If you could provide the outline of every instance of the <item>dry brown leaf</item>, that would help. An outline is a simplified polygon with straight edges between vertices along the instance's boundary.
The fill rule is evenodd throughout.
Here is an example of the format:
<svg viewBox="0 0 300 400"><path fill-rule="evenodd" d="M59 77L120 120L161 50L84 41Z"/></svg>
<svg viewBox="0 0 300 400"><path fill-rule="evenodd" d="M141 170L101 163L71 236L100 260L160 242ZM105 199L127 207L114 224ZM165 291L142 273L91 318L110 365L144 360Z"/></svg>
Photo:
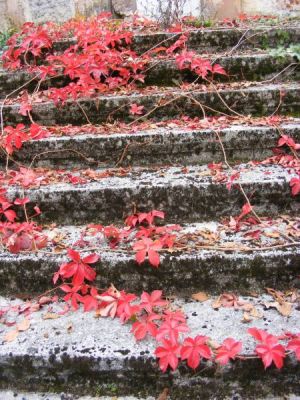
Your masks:
<svg viewBox="0 0 300 400"><path fill-rule="evenodd" d="M285 294L280 291L276 290L272 288L266 288L267 293L273 297L275 301L281 303L285 301L284 295Z"/></svg>
<svg viewBox="0 0 300 400"><path fill-rule="evenodd" d="M222 306L221 297L220 295L214 302L213 300L212 307L212 308L217 309L221 307Z"/></svg>
<svg viewBox="0 0 300 400"><path fill-rule="evenodd" d="M43 315L43 319L45 320L52 319L56 319L60 318L60 315L59 315L55 313L47 313Z"/></svg>
<svg viewBox="0 0 300 400"><path fill-rule="evenodd" d="M279 305L278 310L283 316L290 316L292 311L292 304L287 302L283 302L285 303Z"/></svg>
<svg viewBox="0 0 300 400"><path fill-rule="evenodd" d="M266 306L264 307L271 308L276 308L278 312L282 315L287 317L291 315L292 309L292 304L287 302L283 302L281 305L279 302L267 302L263 304Z"/></svg>
<svg viewBox="0 0 300 400"><path fill-rule="evenodd" d="M243 315L243 319L240 321L243 323L249 323L253 320L252 319L249 314L250 313L244 312Z"/></svg>
<svg viewBox="0 0 300 400"><path fill-rule="evenodd" d="M264 236L272 238L276 238L276 239L280 237L280 233L277 231L272 231L270 232L266 232L262 233L264 234Z"/></svg>
<svg viewBox="0 0 300 400"><path fill-rule="evenodd" d="M192 294L192 299L193 299L199 302L204 302L208 300L209 299L209 295L208 295L204 292L197 292L199 293Z"/></svg>
<svg viewBox="0 0 300 400"><path fill-rule="evenodd" d="M258 318L256 319L261 319L263 317L263 313L259 311L258 311L254 306L250 312L251 317Z"/></svg>
<svg viewBox="0 0 300 400"><path fill-rule="evenodd" d="M30 320L27 318L25 318L21 323L17 324L17 327L18 331L23 332L28 330L30 326Z"/></svg>
<svg viewBox="0 0 300 400"><path fill-rule="evenodd" d="M12 342L17 338L19 333L17 329L15 329L11 331L6 334L3 339L5 343L6 342Z"/></svg>
<svg viewBox="0 0 300 400"><path fill-rule="evenodd" d="M205 239L211 242L215 242L218 238L218 235L212 231L211 231L207 229L205 230L201 230L197 231L197 234L201 236Z"/></svg>
<svg viewBox="0 0 300 400"><path fill-rule="evenodd" d="M241 309L247 312L249 312L254 308L253 304L249 303L245 303L241 305Z"/></svg>

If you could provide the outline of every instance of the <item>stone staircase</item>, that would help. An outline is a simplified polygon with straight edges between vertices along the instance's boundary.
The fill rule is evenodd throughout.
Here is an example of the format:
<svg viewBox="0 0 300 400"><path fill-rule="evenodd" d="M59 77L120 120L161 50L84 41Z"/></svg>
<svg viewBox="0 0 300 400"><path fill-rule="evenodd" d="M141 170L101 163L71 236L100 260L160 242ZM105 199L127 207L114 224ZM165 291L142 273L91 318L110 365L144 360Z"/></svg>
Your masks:
<svg viewBox="0 0 300 400"><path fill-rule="evenodd" d="M147 264L138 266L131 252L114 252L103 245L100 262L96 263L98 287L107 287L112 281L117 288L137 293L160 289L185 311L192 335L207 335L218 343L230 336L243 341L245 354L253 354L254 342L246 330L253 326L275 334L300 331L299 306L295 303L290 317L282 316L273 308L266 309L264 304L271 301L265 290L266 286L286 291L299 285L300 248L286 238L283 219L294 218L299 225L300 196L291 196L290 180L298 175L291 169L280 165L253 163L271 157L282 132L300 143L300 104L299 63L288 56L282 59L274 59L265 49L299 42L300 25L294 24L290 26L243 29L216 29L198 30L189 36L188 46L219 62L229 72L229 78L222 78L212 87L203 85L192 91L178 88L177 83L183 79L191 82L195 78L191 73L177 71L172 61L153 62L143 89L136 89L130 93L67 101L64 107L56 107L50 102L35 102L31 113L34 122L48 126L57 125L57 130L67 124L78 125L77 134L70 136L62 134L27 143L13 156L16 162L36 168L36 175L40 174L40 186L23 188L8 181L8 196L12 199L25 196L29 198L28 213L37 203L42 211L39 221L45 225L44 229L61 236L65 248L80 240L86 224L120 224L135 206L138 211L163 210L166 214L166 223L179 223L189 235L199 231L219 232L222 220L239 215L245 199L239 187L226 188L226 182L214 181L209 164L224 162L224 151L228 161L239 175L235 183L242 186L259 216L273 218L275 232L283 232L283 240L278 247L272 248L272 237L266 238L264 252L258 248L245 250L240 231L221 236L219 247L196 248L190 251L161 253L161 265L156 269ZM128 325L121 325L118 320L96 319L92 313L72 312L59 318L45 319L45 309L32 314L30 329L11 342L1 342L0 351L0 399L72 399L105 396L129 396L157 398L168 387L170 399L295 399L300 395L299 382L300 364L290 357L281 372L272 367L265 371L259 359L238 360L224 368L207 365L194 373L183 366L176 371L162 374L153 355L154 343L150 340L136 342ZM51 243L44 252L12 254L3 250L0 255L0 309L10 304L21 305L28 296L37 295L52 288L52 275L66 259ZM222 292L234 292L247 302L251 301L264 316L242 324L243 313L233 308L214 309L211 304ZM4 97L26 83L33 76L23 71L10 72L2 70L0 74L0 98ZM135 35L134 48L140 54L165 41L174 42L178 35L167 33ZM130 127L136 118L129 113L132 102L143 107L153 121L151 126L144 127L142 117L140 130L131 133ZM4 125L30 122L18 113L19 105L8 102L3 108ZM92 124L111 123L112 133L96 132L87 124L86 115ZM202 118L203 114L197 103L204 104L207 126L190 127L191 118ZM222 114L225 122L218 129L220 141L216 140L216 130L209 118ZM203 290L211 297L203 303L191 300L191 294ZM42 84L40 90L52 86L62 87L68 82L64 77ZM262 117L278 115L283 119L275 126L262 123ZM62 41L55 44L57 50L61 51L70 45L70 41ZM0 333L3 337L11 329L1 324ZM27 88L33 92L37 82L33 80ZM229 179L233 171L224 169L225 178ZM77 185L69 181L70 176L79 181ZM4 170L6 160L3 156L0 160ZM54 303L50 312L58 312ZM182 122L183 115L189 117L186 123ZM45 175L52 177L43 183ZM179 122L164 123L167 119Z"/></svg>

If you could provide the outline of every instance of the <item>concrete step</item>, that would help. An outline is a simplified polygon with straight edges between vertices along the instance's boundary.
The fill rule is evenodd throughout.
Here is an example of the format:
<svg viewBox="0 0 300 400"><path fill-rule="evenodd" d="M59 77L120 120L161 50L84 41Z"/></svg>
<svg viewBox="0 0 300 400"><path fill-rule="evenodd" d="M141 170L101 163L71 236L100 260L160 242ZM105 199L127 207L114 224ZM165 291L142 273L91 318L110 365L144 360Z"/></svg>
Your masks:
<svg viewBox="0 0 300 400"><path fill-rule="evenodd" d="M190 32L187 46L190 48L205 52L231 51L234 46L237 49L261 48L265 49L275 47L287 45L291 43L298 43L300 39L300 30L299 23L295 22L284 26L265 26L249 28L201 28ZM134 34L133 43L132 48L139 54L146 52L153 48L163 46L167 47L173 44L179 38L182 33L157 32L157 33ZM53 48L57 51L61 51L65 50L71 45L77 43L73 40L63 40L55 43Z"/></svg>
<svg viewBox="0 0 300 400"><path fill-rule="evenodd" d="M209 59L216 60L228 72L229 76L216 75L213 80L226 82L243 80L254 81L274 80L276 83L276 75L278 75L277 81L281 81L294 79L296 80L300 78L300 72L299 63L291 57L275 58L265 53L233 54L232 56L212 55ZM154 58L146 68L146 72L145 85L174 86L176 82L186 81L191 82L195 80L198 76L186 70L179 70L174 60ZM25 87L31 92L35 90L39 81L31 79L36 75L26 72L25 70L13 71L0 70L0 93L1 97L21 87L24 91L24 85L31 80L33 80ZM69 83L70 79L66 77L61 76L44 81L39 88L44 90L50 87L62 87ZM279 73L292 64L294 64L284 72Z"/></svg>
<svg viewBox="0 0 300 400"><path fill-rule="evenodd" d="M75 394L61 393L57 394L51 393L41 393L10 391L0 391L0 400L155 400L154 397L141 398L140 396L139 398L131 396L120 397L112 396L103 396L99 397L99 396L95 397L89 396L78 396ZM296 398L291 398L290 400L296 400Z"/></svg>
<svg viewBox="0 0 300 400"><path fill-rule="evenodd" d="M57 107L51 102L39 102L33 103L32 116L35 122L46 125L87 124L87 116L91 123L96 124L111 120L134 121L130 112L130 104L135 103L140 106L144 106L144 114L155 118L177 117L185 114L194 117L203 117L201 108L190 96L203 105L207 115L214 115L221 112L232 115L237 112L246 116L250 114L254 116L268 116L273 113L280 112L284 114L299 114L300 83L264 84L242 82L238 84L222 85L217 92L214 88L204 90L202 85L193 88L193 91L184 91L167 88L146 93L136 91L126 95L120 95L100 96L94 99L82 98L76 102L68 100L63 107ZM3 107L3 118L5 124L14 124L22 122L29 122L28 118L19 114L20 104L10 104Z"/></svg>
<svg viewBox="0 0 300 400"><path fill-rule="evenodd" d="M47 312L47 308L30 315L31 324L29 330L20 333L14 341L3 343L0 348L0 358L1 388L17 390L73 393L77 395L115 395L158 396L164 388L170 388L170 399L217 399L234 398L243 399L264 398L289 395L300 395L298 380L300 365L293 358L287 357L284 368L280 371L270 368L265 372L261 360L251 359L235 362L224 368L217 368L209 363L202 362L200 368L195 372L187 369L183 363L179 370L162 374L153 355L155 344L150 338L137 343L130 331L130 324L121 325L119 321L106 318L96 319L92 313L72 312L56 319L42 319ZM264 318L253 320L246 324L240 322L243 318L243 311L232 308L221 308L217 311L212 308L212 299L200 304L190 300L175 299L175 305L183 310L188 317L189 335L193 337L199 334L209 336L215 343L220 343L229 336L242 341L243 345L242 354L253 354L255 342L247 332L248 328L255 327L268 330L270 334L280 335L288 331L295 333L299 332L300 326L299 312L294 304L290 318L281 316L275 309L266 310L262 303L273 300L269 295L257 298L239 298L254 306ZM63 306L58 303L51 306L51 313L57 313ZM15 328L2 326L1 336ZM10 316L18 322L24 319L23 315L17 315ZM1 298L2 307L8 304L7 299ZM23 303L17 300L9 304L15 305Z"/></svg>
<svg viewBox="0 0 300 400"><path fill-rule="evenodd" d="M241 228L241 232L234 232L228 226L214 222L183 225L183 229L176 233L176 244L170 251L166 250L161 251L159 268L153 268L147 261L139 266L135 260L135 256L132 250L133 233L129 242L121 242L114 251L110 248L103 234L83 226L61 226L46 228L41 232L49 238L47 247L37 252L24 252L13 254L3 250L0 254L0 294L20 295L24 297L52 289L52 276L58 269L60 264L67 261L66 248L73 248L83 254L94 252L101 254L101 260L95 266L98 274L97 283L100 287L109 286L111 282L118 286L130 291L136 291L162 289L168 294L184 293L188 289L196 292L200 290L215 293L235 290L242 294L251 291L263 291L265 287L273 287L285 289L299 284L299 280L300 248L299 242L295 236L294 241L299 244L292 243L291 226L300 224L287 217L282 219L277 217L272 223L266 220L266 227L260 224ZM247 233L260 230L260 237L254 241ZM79 245L83 240L85 244L83 248Z"/></svg>
<svg viewBox="0 0 300 400"><path fill-rule="evenodd" d="M14 160L29 165L34 158L34 167L68 168L90 166L100 166L104 167L162 165L166 163L186 165L201 164L223 161L224 157L220 144L213 129L201 129L201 124L206 122L200 120L199 123L190 121L191 128L187 127L188 122L177 127L171 120L169 125L166 120L164 125L149 123L151 129L142 130L143 126L137 131L124 128L110 127L111 131L103 134L97 134L98 127L91 126L84 127L82 135L78 126L78 135L72 136L56 136L52 134L49 138L24 143L22 149L13 155ZM276 147L280 135L277 127L268 126L262 121L251 119L251 126L244 122L220 120L219 134L229 160L234 162L265 159L273 154L272 149ZM300 143L300 119L287 119L278 125L283 133ZM63 131L64 127L54 127L56 132ZM6 164L6 158L3 153L1 161ZM206 126L211 126L208 121ZM105 133L105 125L102 129Z"/></svg>
<svg viewBox="0 0 300 400"><path fill-rule="evenodd" d="M176 222L217 219L221 217L239 213L245 200L239 189L228 190L226 185L232 172L226 171L221 183L215 182L210 169L206 166L192 166L187 168L175 167L155 168L151 170L136 168L131 169L62 171L50 170L35 171L35 177L30 178L36 188L26 189L11 185L15 181L10 180L7 193L10 199L26 196L30 199L29 207L38 204L42 212L42 221L56 221L62 224L70 224L85 223L97 220L102 223L118 221L131 212L134 204L139 211L157 209L167 211L167 221ZM240 172L240 177L233 184L241 183L244 189L251 197L251 203L261 215L275 215L281 212L299 212L299 196L292 198L289 184L290 180L298 175L280 166L241 164L235 168L235 172ZM84 179L86 183L78 183L78 179ZM23 182L22 175L16 178ZM28 188L31 182L26 182Z"/></svg>

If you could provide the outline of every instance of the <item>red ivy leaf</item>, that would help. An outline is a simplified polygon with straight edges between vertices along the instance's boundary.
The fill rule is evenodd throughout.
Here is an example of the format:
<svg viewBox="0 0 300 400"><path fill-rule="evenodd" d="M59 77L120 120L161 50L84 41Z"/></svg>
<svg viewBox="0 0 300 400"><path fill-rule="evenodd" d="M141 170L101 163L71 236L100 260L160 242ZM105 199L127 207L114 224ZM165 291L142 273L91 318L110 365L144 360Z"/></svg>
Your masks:
<svg viewBox="0 0 300 400"><path fill-rule="evenodd" d="M215 356L216 361L222 365L226 365L230 360L234 360L236 357L241 351L242 347L242 343L231 338L226 338L223 343L216 351L216 358Z"/></svg>

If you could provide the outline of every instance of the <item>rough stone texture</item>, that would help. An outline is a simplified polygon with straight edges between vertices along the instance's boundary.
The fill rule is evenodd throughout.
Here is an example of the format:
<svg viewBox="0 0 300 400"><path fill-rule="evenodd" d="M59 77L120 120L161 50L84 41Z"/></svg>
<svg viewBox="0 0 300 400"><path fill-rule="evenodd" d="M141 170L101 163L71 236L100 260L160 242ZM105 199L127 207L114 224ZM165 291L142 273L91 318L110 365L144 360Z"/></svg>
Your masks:
<svg viewBox="0 0 300 400"><path fill-rule="evenodd" d="M148 397L143 399L130 396L116 398L115 396L104 397L78 396L78 395L62 393L58 395L47 393L48 394L42 393L20 393L16 391L0 391L0 400L156 400L152 397ZM297 400L293 397L286 400Z"/></svg>
<svg viewBox="0 0 300 400"><path fill-rule="evenodd" d="M251 85L243 89L229 86L220 90L218 95L215 91L200 90L193 92L193 97L199 102L207 107L207 115L214 115L222 112L228 114L235 112L256 116L266 116L278 110L279 101L281 101L279 109L282 114L298 115L300 104L300 85L296 83L285 83L287 84ZM192 99L185 96L187 92L172 89L151 94L135 93L130 96L122 95L100 96L94 99L83 98L78 101L93 124L105 122L110 118L132 121L132 116L130 112L130 104L135 103L144 106L145 112L152 111L151 115L153 118L178 117L184 113L192 117L203 116L200 107L195 105ZM32 116L35 122L46 125L83 124L87 122L86 117L76 102L68 100L63 107L57 107L49 102L32 104ZM19 104L3 106L3 118L5 124L14 124L22 122L28 122L27 118L19 114ZM165 107L155 108L159 101L170 101L173 96L174 100ZM285 90L285 96L281 99L281 90ZM231 110L225 105L221 98L228 104Z"/></svg>
<svg viewBox="0 0 300 400"><path fill-rule="evenodd" d="M128 16L132 14L136 11L137 7L137 3L136 0L112 0L112 5L114 13L118 15L119 16L124 17Z"/></svg>
<svg viewBox="0 0 300 400"><path fill-rule="evenodd" d="M130 396L122 397L108 396L102 397L91 397L89 396L79 397L75 395L66 394L56 395L52 394L32 393L19 393L11 391L0 391L0 399L3 400L156 400L152 397L148 397L143 399ZM285 396L285 400L299 400L300 397L292 394ZM265 397L263 400L282 400L281 398L272 396L270 397ZM223 400L235 400L231 397ZM262 400L258 398L257 400Z"/></svg>
<svg viewBox="0 0 300 400"><path fill-rule="evenodd" d="M9 0L7 3L8 15L14 24L20 25L27 21L33 21L38 23L45 22L50 20L58 22L64 21L75 16L75 6L73 0Z"/></svg>
<svg viewBox="0 0 300 400"><path fill-rule="evenodd" d="M265 372L262 363L257 360L240 361L219 370L207 363L202 365L201 373L190 372L183 366L174 373L161 374L153 357L154 344L150 339L137 343L130 332L130 325L120 325L119 321L107 319L95 319L92 313L75 312L54 320L42 320L46 310L31 315L31 326L28 331L20 334L14 342L2 344L0 348L0 359L1 387L14 381L14 388L33 390L62 391L85 395L87 388L91 395L110 394L113 389L114 394L158 395L163 388L170 387L172 400L183 399L195 399L195 393L201 395L201 399L224 399L235 394L245 399L276 395L300 394L297 375L300 371L300 365L286 359L285 368L279 372L272 368ZM281 317L276 310L263 311L265 318L241 325L242 312L224 308L217 311L212 310L211 300L204 303L186 302L178 300L176 304L184 310L188 317L188 324L191 330L190 335L203 334L211 337L215 342L220 342L229 335L243 342L243 354L253 353L254 341L246 332L251 325L261 329L267 329L270 333L279 335L287 331L298 332L300 328L299 311L294 310L289 318ZM255 304L258 310L262 310L261 302L271 300L266 296L256 299L244 299ZM1 299L2 306L6 304L6 299ZM2 334L12 329L4 328ZM59 310L61 306L57 305L53 309ZM69 325L73 328L66 332Z"/></svg>
<svg viewBox="0 0 300 400"><path fill-rule="evenodd" d="M9 26L9 20L7 14L7 7L6 0L0 0L0 32L2 32L6 30Z"/></svg>
<svg viewBox="0 0 300 400"><path fill-rule="evenodd" d="M273 78L277 75L294 61L291 57L284 57L279 59L275 59L267 54L237 54L230 57L222 56L218 58L214 58L229 74L230 76L216 75L214 79L216 81L231 82L243 80L256 81L272 79L276 82ZM198 77L196 75L187 70L179 70L174 61L167 61L161 60L158 64L157 60L148 65L145 81L145 85L174 86L175 82L187 81L192 82ZM33 78L33 75L21 70L12 72L0 70L0 91L1 97L20 87ZM69 78L60 76L60 77L46 81L41 84L41 89L47 89L50 87L62 87L70 82ZM292 68L288 68L285 72L280 74L277 79L281 81L300 78L300 68L298 64ZM26 86L26 90L33 91L36 87L39 79L35 79Z"/></svg>
<svg viewBox="0 0 300 400"><path fill-rule="evenodd" d="M299 23L295 23L281 28L277 27L254 28L246 29L241 28L237 29L226 28L212 29L198 29L190 33L187 43L187 47L206 52L220 52L227 49L230 50L239 43L239 49L259 48L267 49L271 47L277 48L280 45L288 45L291 43L298 43L300 39ZM178 35L171 33L156 33L151 35L147 34L134 36L133 46L139 52L143 52L167 39L167 43L171 44L178 39Z"/></svg>
<svg viewBox="0 0 300 400"><path fill-rule="evenodd" d="M219 52L226 50L230 50L239 43L238 49L263 49L276 48L281 45L286 46L292 43L298 43L300 39L300 34L299 23L295 22L281 27L276 26L272 27L257 27L247 29L243 28L235 29L230 28L198 29L191 32L187 41L187 47L206 53ZM138 34L133 37L133 48L138 53L142 53L159 44L164 41L169 45L173 44L178 38L178 33L160 32L151 34ZM55 43L54 47L56 51L60 51L64 50L74 43L74 40L64 40Z"/></svg>
<svg viewBox="0 0 300 400"><path fill-rule="evenodd" d="M158 269L151 267L148 263L138 266L133 255L125 252L115 253L105 250L101 250L101 262L96 263L97 277L97 286L102 287L109 286L112 281L119 288L135 292L145 290L149 291L157 289L161 289L170 294L195 292L203 290L218 294L224 291L236 291L240 293L248 293L248 291L263 291L265 287L275 287L280 290L299 285L297 278L299 271L300 250L295 247L290 249L269 251L237 252L233 253L209 250L194 251L188 254L182 253L167 254L161 255L161 263ZM22 254L14 255L4 252L0 253L0 287L1 293L12 294L17 293L28 294L38 294L51 288L53 275L61 263L68 259L64 256L57 255L30 254Z"/></svg>
<svg viewBox="0 0 300 400"><path fill-rule="evenodd" d="M41 187L37 189L24 190L12 186L8 187L8 197L13 198L27 196L32 201L28 204L33 206L38 204L43 212L40 218L44 221L55 221L68 224L94 222L96 218L102 223L106 222L111 223L121 219L130 212L134 203L139 211L156 209L167 210L167 222L184 221L217 219L223 216L229 216L239 212L245 201L243 196L239 190L234 188L229 193L225 183L219 184L214 183L207 168L194 166L188 169L188 173L182 174L181 168L174 167L159 169L153 172L141 171L135 168L123 177L113 176L83 185L59 184ZM259 166L250 168L246 166L237 182L242 184L246 193L251 193L251 202L259 214L275 215L279 213L299 213L300 198L291 196L289 183L290 179L296 175L279 166Z"/></svg>
<svg viewBox="0 0 300 400"><path fill-rule="evenodd" d="M75 12L73 1L57 0L28 0L28 5L31 12L31 19L36 22L53 21L64 21L74 16Z"/></svg>
<svg viewBox="0 0 300 400"><path fill-rule="evenodd" d="M82 16L88 17L92 15L94 15L104 11L112 11L111 9L110 0L74 0L75 2L75 12L77 16Z"/></svg>
<svg viewBox="0 0 300 400"><path fill-rule="evenodd" d="M73 137L51 137L44 139L25 143L20 151L15 154L14 159L18 161L30 163L35 157L34 167L41 166L55 168L70 168L83 166L84 161L81 154L90 159L90 166L114 167L127 147L126 154L120 166L146 166L151 164L160 165L171 164L192 165L223 161L223 153L220 145L216 139L215 132L209 129L201 130L187 130L179 128L156 128L158 129L127 134L123 133L107 135L85 134ZM279 135L277 129L272 127L252 126L240 125L242 126L233 126L220 130L220 136L230 162L237 162L250 159L261 160L273 155L272 149L277 146ZM296 118L294 122L285 123L280 126L288 136L293 137L296 142L300 142L300 121ZM6 162L4 156L0 161Z"/></svg>

